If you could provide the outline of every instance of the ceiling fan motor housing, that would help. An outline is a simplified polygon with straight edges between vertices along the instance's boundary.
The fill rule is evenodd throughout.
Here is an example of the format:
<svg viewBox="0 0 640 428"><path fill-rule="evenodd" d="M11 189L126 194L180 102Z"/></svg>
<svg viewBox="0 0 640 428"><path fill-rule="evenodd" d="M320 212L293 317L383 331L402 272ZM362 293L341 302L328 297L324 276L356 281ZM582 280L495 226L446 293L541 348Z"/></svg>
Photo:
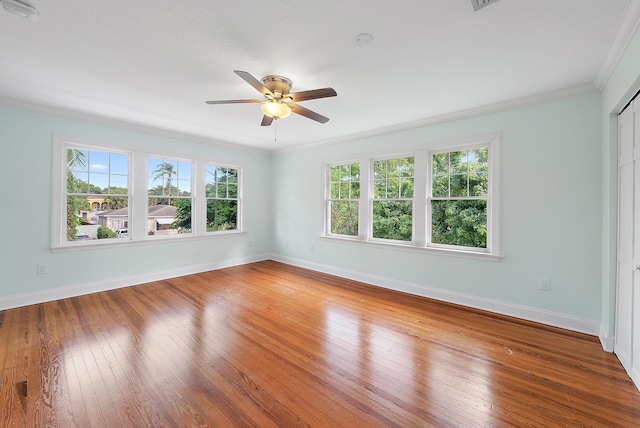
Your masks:
<svg viewBox="0 0 640 428"><path fill-rule="evenodd" d="M290 93L292 85L292 81L282 76L276 75L269 75L262 78L262 82L265 87L269 89L272 93L277 94L286 95Z"/></svg>

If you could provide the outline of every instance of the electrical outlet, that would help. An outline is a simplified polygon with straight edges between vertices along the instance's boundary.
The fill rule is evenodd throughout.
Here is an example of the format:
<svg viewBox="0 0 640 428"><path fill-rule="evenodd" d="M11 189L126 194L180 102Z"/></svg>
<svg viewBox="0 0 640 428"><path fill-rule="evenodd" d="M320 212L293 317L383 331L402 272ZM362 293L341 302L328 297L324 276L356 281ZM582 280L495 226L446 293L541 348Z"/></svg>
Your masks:
<svg viewBox="0 0 640 428"><path fill-rule="evenodd" d="M539 282L539 289L543 291L550 291L550 280L548 279L540 279Z"/></svg>
<svg viewBox="0 0 640 428"><path fill-rule="evenodd" d="M48 273L48 268L46 264L38 264L37 267L37 274L39 275Z"/></svg>

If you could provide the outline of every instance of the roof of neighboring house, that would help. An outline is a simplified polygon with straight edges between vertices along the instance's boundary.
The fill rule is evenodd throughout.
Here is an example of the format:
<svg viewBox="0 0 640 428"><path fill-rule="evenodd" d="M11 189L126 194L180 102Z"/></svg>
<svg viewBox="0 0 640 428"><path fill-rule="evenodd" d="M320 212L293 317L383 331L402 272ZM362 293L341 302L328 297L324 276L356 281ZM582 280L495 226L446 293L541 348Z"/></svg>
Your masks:
<svg viewBox="0 0 640 428"><path fill-rule="evenodd" d="M176 212L177 208L175 206L167 205L157 205L155 206L149 207L148 212L149 217L175 217ZM97 215L102 217L123 216L128 216L128 207L114 210L105 211Z"/></svg>

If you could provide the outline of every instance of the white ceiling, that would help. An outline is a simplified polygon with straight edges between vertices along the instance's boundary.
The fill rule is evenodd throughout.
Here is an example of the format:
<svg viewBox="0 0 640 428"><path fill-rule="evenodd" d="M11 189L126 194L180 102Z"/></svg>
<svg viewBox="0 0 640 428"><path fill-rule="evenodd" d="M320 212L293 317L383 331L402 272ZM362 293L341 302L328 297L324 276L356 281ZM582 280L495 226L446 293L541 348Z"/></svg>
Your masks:
<svg viewBox="0 0 640 428"><path fill-rule="evenodd" d="M39 19L34 22L0 10L0 103L59 110L67 115L80 113L194 138L266 150L277 150L346 139L407 127L444 115L558 91L584 91L600 89L638 23L639 0L500 0L474 13L470 0L327 0L317 1L271 0L265 1L177 0L23 0L38 9ZM300 104L332 119L322 125L296 114L277 122L277 141L274 141L274 127L260 127L262 115L258 104L206 105L204 100L260 98L260 94L232 72L236 69L248 71L259 79L268 74L280 74L293 80L293 92L331 86L339 93L337 97L307 101ZM375 38L370 45L359 47L355 40L358 33L370 33Z"/></svg>

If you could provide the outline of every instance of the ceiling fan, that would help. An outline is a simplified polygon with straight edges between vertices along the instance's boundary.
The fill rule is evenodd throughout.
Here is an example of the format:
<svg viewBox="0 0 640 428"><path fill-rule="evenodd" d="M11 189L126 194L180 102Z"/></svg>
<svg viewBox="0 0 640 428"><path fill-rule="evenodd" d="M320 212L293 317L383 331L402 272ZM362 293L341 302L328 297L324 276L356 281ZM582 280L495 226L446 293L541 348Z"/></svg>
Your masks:
<svg viewBox="0 0 640 428"><path fill-rule="evenodd" d="M274 75L270 75L263 77L261 81L258 80L246 71L234 70L236 74L252 86L263 95L264 99L225 100L211 101L205 101L209 104L261 103L261 109L264 115L260 126L270 126L274 120L287 117L292 112L316 121L320 123L325 123L329 121L328 118L297 104L297 102L328 97L332 97L337 95L336 91L332 88L325 88L291 93L292 81L282 76Z"/></svg>

